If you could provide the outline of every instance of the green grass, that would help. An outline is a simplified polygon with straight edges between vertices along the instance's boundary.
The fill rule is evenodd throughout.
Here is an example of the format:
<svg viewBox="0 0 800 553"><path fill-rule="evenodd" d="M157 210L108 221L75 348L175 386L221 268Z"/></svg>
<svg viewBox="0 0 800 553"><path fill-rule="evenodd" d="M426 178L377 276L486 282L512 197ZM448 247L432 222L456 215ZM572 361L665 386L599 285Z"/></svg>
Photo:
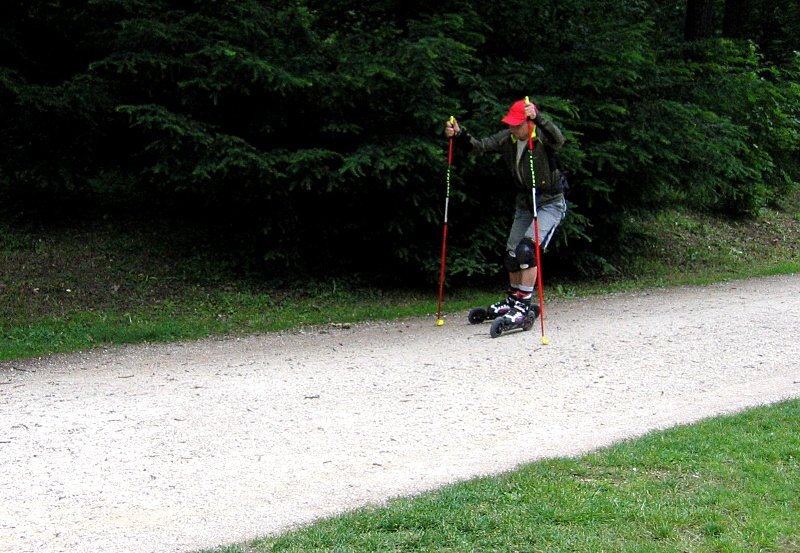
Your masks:
<svg viewBox="0 0 800 553"><path fill-rule="evenodd" d="M626 276L633 277L620 279L647 285L704 284L750 276L763 276L796 272L800 266L800 205L797 198L789 199L782 210L763 210L755 220L737 220L672 210L631 220L631 225L640 230L638 255L630 257L625 267Z"/></svg>
<svg viewBox="0 0 800 553"><path fill-rule="evenodd" d="M0 223L0 361L121 344L195 339L214 335L271 332L308 325L341 324L409 316L436 316L438 286L418 292L359 288L335 280L305 283L303 289L276 289L256 278L237 275L224 257L210 253L204 242L189 230L158 224L108 220L66 228L31 227L23 229ZM632 218L626 222L635 231L631 248L635 253L615 262L616 274L581 282L547 279L545 284L546 301L558 298L677 285L704 284L724 280L800 271L800 195L787 199L783 210L764 210L756 220L740 221L676 211ZM444 309L452 313L497 301L498 290L446 289Z"/></svg>
<svg viewBox="0 0 800 553"><path fill-rule="evenodd" d="M479 552L557 553L588 552L672 553L677 552L706 553L799 552L800 544L800 401L794 400L732 416L707 420L695 425L670 429L605 448L580 458L553 459L530 464L512 472L451 485L417 497L390 500L385 506L363 508L286 534L215 550L219 553L406 552L468 553Z"/></svg>

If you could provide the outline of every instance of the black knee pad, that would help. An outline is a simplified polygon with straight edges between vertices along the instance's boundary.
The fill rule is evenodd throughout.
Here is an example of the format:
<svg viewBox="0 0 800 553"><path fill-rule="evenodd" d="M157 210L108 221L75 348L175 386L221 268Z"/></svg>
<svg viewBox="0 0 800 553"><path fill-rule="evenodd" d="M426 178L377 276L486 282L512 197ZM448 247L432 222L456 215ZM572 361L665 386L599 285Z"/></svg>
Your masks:
<svg viewBox="0 0 800 553"><path fill-rule="evenodd" d="M520 269L526 269L536 265L535 245L532 239L526 237L516 246L515 253L516 261Z"/></svg>
<svg viewBox="0 0 800 553"><path fill-rule="evenodd" d="M504 259L504 265L508 272L517 272L521 270L521 268L515 256L510 252L506 252Z"/></svg>

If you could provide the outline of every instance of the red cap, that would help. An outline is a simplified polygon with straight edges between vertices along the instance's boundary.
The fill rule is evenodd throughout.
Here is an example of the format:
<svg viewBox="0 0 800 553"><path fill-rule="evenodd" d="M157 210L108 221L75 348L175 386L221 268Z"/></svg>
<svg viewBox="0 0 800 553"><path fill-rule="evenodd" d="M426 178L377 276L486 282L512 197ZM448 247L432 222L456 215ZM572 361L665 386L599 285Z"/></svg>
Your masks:
<svg viewBox="0 0 800 553"><path fill-rule="evenodd" d="M524 100L519 100L511 106L507 115L501 120L510 125L515 126L520 124L527 120L527 117L524 110L526 104Z"/></svg>

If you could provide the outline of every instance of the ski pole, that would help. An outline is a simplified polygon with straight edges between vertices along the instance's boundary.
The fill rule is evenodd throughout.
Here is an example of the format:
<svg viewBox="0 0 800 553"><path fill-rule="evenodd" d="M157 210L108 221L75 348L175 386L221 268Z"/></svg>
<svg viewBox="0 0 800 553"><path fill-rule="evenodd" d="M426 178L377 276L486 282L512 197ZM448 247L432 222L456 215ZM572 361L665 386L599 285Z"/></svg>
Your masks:
<svg viewBox="0 0 800 553"><path fill-rule="evenodd" d="M535 241L535 254L537 270L537 283L540 312L541 334L541 342L546 345L550 342L545 336L544 308L543 297L542 276L538 212L536 198L536 183L534 169L533 151L534 147L533 136L533 123L531 119L528 119L528 141L529 157L532 187L532 199ZM531 104L527 95L524 100L526 105Z"/></svg>
<svg viewBox="0 0 800 553"><path fill-rule="evenodd" d="M448 225L448 216L450 192L450 175L452 163L453 149L453 137L450 137L448 151L448 161L446 177L446 191L443 232L441 260L440 270L439 287L438 307L437 314L437 325L440 326L445 323L441 316L446 258L446 245ZM449 120L451 125L455 125L455 119L452 115Z"/></svg>

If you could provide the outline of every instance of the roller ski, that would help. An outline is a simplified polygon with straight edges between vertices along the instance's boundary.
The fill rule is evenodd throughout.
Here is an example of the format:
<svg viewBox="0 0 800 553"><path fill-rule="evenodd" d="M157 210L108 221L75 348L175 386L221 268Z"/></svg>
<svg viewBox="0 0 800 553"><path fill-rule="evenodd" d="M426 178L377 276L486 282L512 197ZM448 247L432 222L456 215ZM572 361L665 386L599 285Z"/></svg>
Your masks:
<svg viewBox="0 0 800 553"><path fill-rule="evenodd" d="M489 333L493 337L497 337L503 332L518 328L526 331L531 329L540 311L538 305L530 307L532 293L514 289L510 289L506 298L487 307L475 307L468 314L468 321L473 324L480 324L487 320L493 322Z"/></svg>
<svg viewBox="0 0 800 553"><path fill-rule="evenodd" d="M502 316L495 318L492 323L490 329L490 337L495 338L506 332L519 329L523 331L529 331L533 326L540 313L540 307L537 305L530 305L519 302Z"/></svg>
<svg viewBox="0 0 800 553"><path fill-rule="evenodd" d="M471 324L479 324L488 320L492 321L508 313L518 299L522 299L521 291L514 289L509 289L506 298L487 307L477 307L470 310L468 314L468 319Z"/></svg>

